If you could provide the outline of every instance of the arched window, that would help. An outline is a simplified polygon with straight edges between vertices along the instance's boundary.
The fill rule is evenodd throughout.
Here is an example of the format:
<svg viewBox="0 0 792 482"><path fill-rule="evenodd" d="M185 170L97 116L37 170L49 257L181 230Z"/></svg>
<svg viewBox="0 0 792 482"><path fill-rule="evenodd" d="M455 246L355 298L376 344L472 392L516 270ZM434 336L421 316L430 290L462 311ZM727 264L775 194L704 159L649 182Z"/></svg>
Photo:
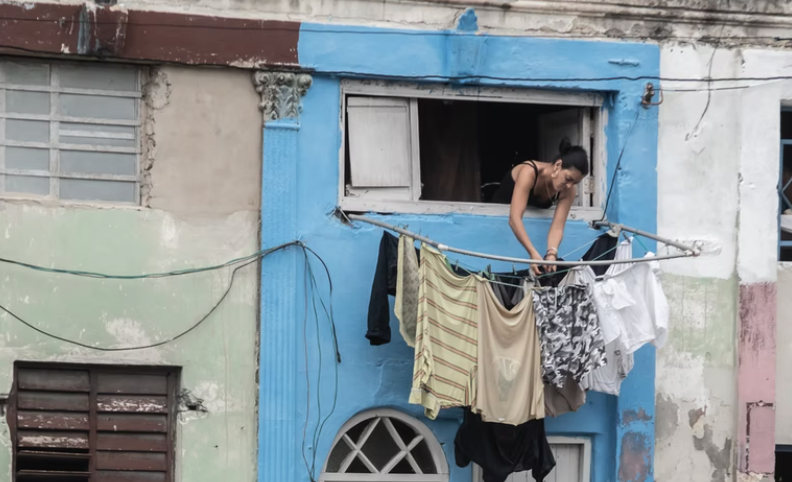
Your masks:
<svg viewBox="0 0 792 482"><path fill-rule="evenodd" d="M395 410L387 409L378 409L359 414L348 421L342 428L337 435L320 478L320 482L367 482L371 481L394 482L448 482L448 465L441 447L432 433L425 425L415 419Z"/></svg>

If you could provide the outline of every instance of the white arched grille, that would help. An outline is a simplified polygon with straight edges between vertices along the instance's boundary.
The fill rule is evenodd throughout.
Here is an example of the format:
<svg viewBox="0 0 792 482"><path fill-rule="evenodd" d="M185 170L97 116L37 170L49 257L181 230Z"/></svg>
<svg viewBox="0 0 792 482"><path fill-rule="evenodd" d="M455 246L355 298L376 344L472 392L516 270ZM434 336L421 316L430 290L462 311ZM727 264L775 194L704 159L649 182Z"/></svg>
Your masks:
<svg viewBox="0 0 792 482"><path fill-rule="evenodd" d="M382 409L363 413L353 418L344 425L336 438L327 460L320 481L365 481L448 482L448 467L441 448L431 432L422 423L395 410Z"/></svg>

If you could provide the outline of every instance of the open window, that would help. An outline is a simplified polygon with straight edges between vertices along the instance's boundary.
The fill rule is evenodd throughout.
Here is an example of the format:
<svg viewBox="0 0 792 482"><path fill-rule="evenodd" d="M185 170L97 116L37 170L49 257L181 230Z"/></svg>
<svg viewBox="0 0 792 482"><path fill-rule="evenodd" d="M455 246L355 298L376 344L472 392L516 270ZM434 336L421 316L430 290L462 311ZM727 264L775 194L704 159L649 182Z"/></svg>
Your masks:
<svg viewBox="0 0 792 482"><path fill-rule="evenodd" d="M559 145L564 138L586 150L590 157L589 175L578 187L572 217L592 217L598 215L604 183L604 150L602 97L596 94L514 89L452 88L447 86L413 85L373 82L343 81L342 86L342 114L343 138L340 195L340 207L352 211L405 212L417 213L472 212L483 214L507 214L509 205L493 203L493 197L503 179L515 165L528 160L550 161L557 155ZM550 215L546 210L535 215Z"/></svg>

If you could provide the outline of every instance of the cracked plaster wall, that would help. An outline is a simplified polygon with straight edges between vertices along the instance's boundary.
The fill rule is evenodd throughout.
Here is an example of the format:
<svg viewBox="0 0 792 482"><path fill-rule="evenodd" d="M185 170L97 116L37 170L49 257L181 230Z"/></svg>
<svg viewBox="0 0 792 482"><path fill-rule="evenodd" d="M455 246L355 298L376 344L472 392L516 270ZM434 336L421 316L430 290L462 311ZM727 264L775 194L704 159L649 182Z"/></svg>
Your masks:
<svg viewBox="0 0 792 482"><path fill-rule="evenodd" d="M655 479L696 481L759 480L772 476L772 444L786 438L792 425L792 396L783 369L788 363L784 348L792 345L792 331L784 326L792 277L788 268L776 267L778 146L780 107L792 99L791 82L754 82L748 89L705 92L666 92L660 111L658 178L658 230L662 236L686 240L703 239L714 256L692 260L672 261L664 264L664 286L672 309L668 345L657 352ZM661 74L665 77L757 77L792 74L792 54L779 51L668 44L661 51ZM775 340L772 299L778 289L778 375L775 388L773 368L766 365L775 355L772 343L759 344L752 339ZM763 412L750 420L741 406L755 402ZM771 404L776 403L775 440ZM751 339L739 339L740 330L753 334ZM665 89L682 87L666 81ZM768 293L755 299L749 293ZM686 84L687 89L706 85Z"/></svg>
<svg viewBox="0 0 792 482"><path fill-rule="evenodd" d="M481 30L489 33L544 36L567 35L612 38L652 39L718 37L749 37L743 40L728 40L732 43L779 45L772 37L788 37L787 30L791 25L792 3L780 0L628 0L617 2L601 2L593 0L560 0L553 2L541 0L389 0L373 2L369 0L273 0L265 2L250 0L131 0L123 3L126 8L229 17L266 19L347 25L360 25L423 29L447 29L454 26L459 16L470 6L476 9ZM80 0L50 0L51 3L81 3Z"/></svg>
<svg viewBox="0 0 792 482"><path fill-rule="evenodd" d="M258 250L261 121L257 97L248 73L242 71L189 69L169 67L154 71L145 88L143 156L141 163L146 172L145 208L58 204L54 202L0 201L0 251L2 256L46 266L120 274L150 273L217 264ZM80 363L170 365L183 366L181 384L183 389L177 431L177 480L187 482L207 480L255 481L257 364L256 352L258 275L255 264L239 270L228 298L205 323L183 338L159 348L128 352L106 353L71 346L36 333L7 316L0 314L0 398L7 395L11 387L13 362L19 360ZM44 330L88 344L113 347L147 344L179 334L204 316L225 290L230 278L229 269L172 278L122 281L81 278L43 273L6 265L0 267L0 303ZM0 480L11 480L9 430L4 416L0 421Z"/></svg>

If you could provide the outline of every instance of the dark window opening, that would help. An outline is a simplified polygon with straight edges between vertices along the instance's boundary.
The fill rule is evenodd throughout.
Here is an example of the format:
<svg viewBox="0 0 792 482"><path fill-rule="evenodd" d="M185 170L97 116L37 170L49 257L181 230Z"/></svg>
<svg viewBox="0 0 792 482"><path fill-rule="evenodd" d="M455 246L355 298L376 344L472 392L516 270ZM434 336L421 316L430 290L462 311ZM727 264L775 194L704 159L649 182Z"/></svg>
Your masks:
<svg viewBox="0 0 792 482"><path fill-rule="evenodd" d="M775 482L792 482L792 446L788 445L776 445L775 458Z"/></svg>
<svg viewBox="0 0 792 482"><path fill-rule="evenodd" d="M550 162L555 159L562 139L567 138L574 145L582 145L590 154L595 151L593 131L595 121L593 108L558 105L475 101L451 99L415 99L348 95L345 122L344 164L346 195L375 197L380 200L492 203L495 192L514 166L526 161ZM595 196L585 181L578 188L577 206L593 206ZM596 175L594 164L590 158L589 175ZM416 185L415 169L420 175L420 187Z"/></svg>
<svg viewBox="0 0 792 482"><path fill-rule="evenodd" d="M780 149L782 150L781 157L781 173L779 183L779 206L781 227L780 234L779 261L792 261L792 246L785 246L785 244L792 244L792 233L787 230L792 227L792 223L783 222L792 218L792 207L790 203L792 199L792 168L792 145L785 144L784 141L792 141L792 111L782 111L781 116L781 141Z"/></svg>
<svg viewBox="0 0 792 482"><path fill-rule="evenodd" d="M418 99L421 179L423 184L421 200L436 201L479 202L488 203L502 180L514 165L530 160L550 161L556 156L562 136L557 134L566 128L575 131L568 134L571 140L585 145L590 139L579 139L579 118L585 108L546 105ZM573 126L566 125L572 120Z"/></svg>
<svg viewBox="0 0 792 482"><path fill-rule="evenodd" d="M148 482L172 482L174 449L174 427L176 403L177 370L161 368L27 364L16 364L13 388L7 418L13 441L13 462L14 480L21 482L58 481L77 482L144 479Z"/></svg>

